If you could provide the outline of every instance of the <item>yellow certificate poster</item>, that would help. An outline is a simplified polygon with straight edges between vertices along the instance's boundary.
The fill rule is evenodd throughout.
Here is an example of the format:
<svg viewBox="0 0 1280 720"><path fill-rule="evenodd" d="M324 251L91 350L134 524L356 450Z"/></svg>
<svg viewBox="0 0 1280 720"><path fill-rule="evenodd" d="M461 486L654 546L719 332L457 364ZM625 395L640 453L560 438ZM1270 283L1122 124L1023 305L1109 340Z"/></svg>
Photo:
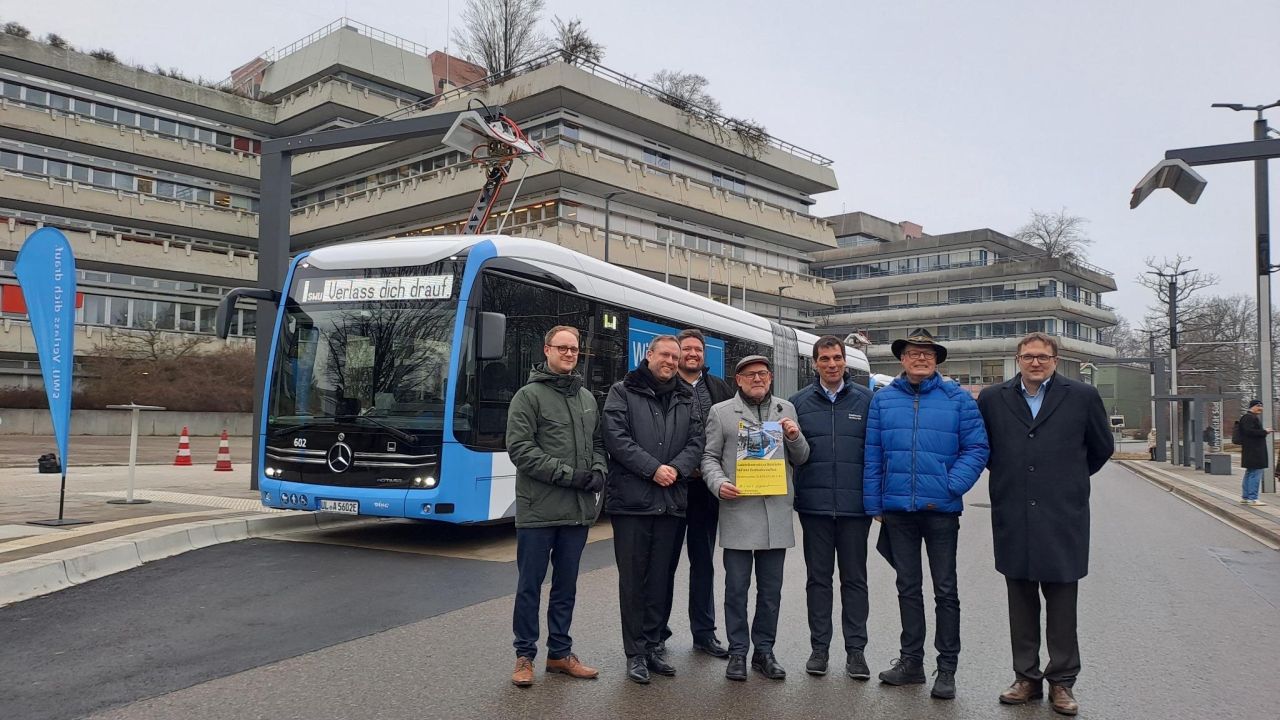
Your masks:
<svg viewBox="0 0 1280 720"><path fill-rule="evenodd" d="M737 437L737 458L735 472L735 483L742 496L787 495L786 464L782 430L779 422L766 422L762 424L751 424L740 420Z"/></svg>

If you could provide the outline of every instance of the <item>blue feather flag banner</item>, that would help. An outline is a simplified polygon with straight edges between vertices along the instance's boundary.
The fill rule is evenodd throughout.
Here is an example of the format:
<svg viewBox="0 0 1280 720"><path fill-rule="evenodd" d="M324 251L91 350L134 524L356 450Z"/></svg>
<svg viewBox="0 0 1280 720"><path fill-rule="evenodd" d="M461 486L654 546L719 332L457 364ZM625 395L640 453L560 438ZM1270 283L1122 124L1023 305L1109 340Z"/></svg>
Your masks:
<svg viewBox="0 0 1280 720"><path fill-rule="evenodd" d="M59 458L65 477L73 382L73 350L76 295L76 275L75 262L69 242L63 233L56 229L46 227L38 230L25 241L16 259L15 272L24 296L50 409L51 418L59 453Z"/></svg>

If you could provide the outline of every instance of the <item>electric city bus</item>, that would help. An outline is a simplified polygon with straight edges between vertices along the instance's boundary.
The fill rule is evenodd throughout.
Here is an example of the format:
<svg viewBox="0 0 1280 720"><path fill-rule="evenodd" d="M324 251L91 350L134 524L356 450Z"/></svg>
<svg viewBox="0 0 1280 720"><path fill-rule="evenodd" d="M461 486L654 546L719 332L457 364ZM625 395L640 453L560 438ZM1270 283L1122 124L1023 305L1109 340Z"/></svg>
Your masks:
<svg viewBox="0 0 1280 720"><path fill-rule="evenodd" d="M292 261L281 293L268 366L258 447L259 485L262 503L268 507L463 523L482 523L513 519L515 510L515 469L504 448L508 403L542 357L544 333L554 325L571 325L581 330L581 359L577 369L602 406L609 387L641 362L651 338L695 326L706 334L706 360L710 373L723 377L739 358L757 353L773 358L776 394L786 397L814 379L810 350L817 337L545 241L502 235L373 240L325 247L301 253ZM849 368L860 383L868 384L870 368L862 351L846 347ZM246 287L227 295L220 310L219 332L224 333L238 297L263 293Z"/></svg>

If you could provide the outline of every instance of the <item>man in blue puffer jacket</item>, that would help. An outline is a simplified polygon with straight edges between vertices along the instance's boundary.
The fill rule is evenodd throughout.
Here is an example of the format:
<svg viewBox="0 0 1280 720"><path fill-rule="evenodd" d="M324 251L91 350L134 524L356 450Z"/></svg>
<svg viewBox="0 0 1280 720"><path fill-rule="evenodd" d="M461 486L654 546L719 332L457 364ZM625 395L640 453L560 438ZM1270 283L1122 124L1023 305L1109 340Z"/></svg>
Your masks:
<svg viewBox="0 0 1280 720"><path fill-rule="evenodd" d="M924 683L923 652L925 629L920 549L922 540L927 551L935 597L936 615L935 646L939 654L933 696L949 700L955 696L954 678L960 647L960 613L956 568L959 523L964 494L976 483L988 460L989 448L984 423L974 399L955 382L945 381L936 370L948 353L926 330L919 329L891 344L892 353L901 361L904 372L872 398L868 420L863 491L865 512L883 522L877 547L896 570L902 628L900 657L879 676L882 682L893 685Z"/></svg>

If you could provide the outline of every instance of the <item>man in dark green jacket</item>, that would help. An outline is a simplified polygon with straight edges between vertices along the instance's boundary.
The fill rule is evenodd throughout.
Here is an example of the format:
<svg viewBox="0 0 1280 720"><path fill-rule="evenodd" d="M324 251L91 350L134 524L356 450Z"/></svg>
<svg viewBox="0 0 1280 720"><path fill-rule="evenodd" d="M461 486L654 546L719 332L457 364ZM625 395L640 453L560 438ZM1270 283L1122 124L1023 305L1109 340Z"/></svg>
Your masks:
<svg viewBox="0 0 1280 720"><path fill-rule="evenodd" d="M576 327L555 326L546 334L544 352L547 361L531 370L529 382L516 393L509 406L506 441L508 453L517 470L516 491L517 564L519 577L513 616L514 643L517 659L511 682L522 687L533 684L533 661L538 650L540 590L550 562L553 572L548 611L547 672L560 672L576 678L595 678L599 671L582 664L572 652L572 639L569 634L575 602L578 570L589 527L596 517L597 495L603 488L607 466L596 399L582 384L582 377L574 372L580 355L580 336Z"/></svg>

